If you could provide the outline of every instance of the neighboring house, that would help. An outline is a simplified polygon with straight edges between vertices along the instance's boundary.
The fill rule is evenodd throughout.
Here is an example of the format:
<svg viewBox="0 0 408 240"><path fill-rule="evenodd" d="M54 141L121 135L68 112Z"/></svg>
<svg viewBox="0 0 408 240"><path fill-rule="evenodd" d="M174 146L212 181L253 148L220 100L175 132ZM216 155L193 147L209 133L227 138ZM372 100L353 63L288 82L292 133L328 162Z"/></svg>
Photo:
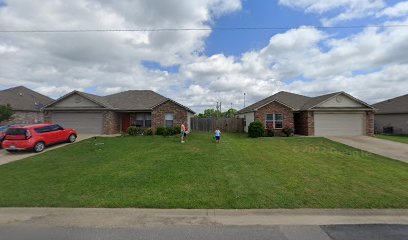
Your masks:
<svg viewBox="0 0 408 240"><path fill-rule="evenodd" d="M126 131L129 126L135 126L143 128L156 128L162 126L180 126L182 122L190 123L190 118L194 116L194 112L190 109L172 100L150 90L131 90L106 96L99 96L78 91L74 91L58 99L44 107L46 122L51 122L59 124L64 127L75 128L79 133L100 134L113 134Z"/></svg>
<svg viewBox="0 0 408 240"><path fill-rule="evenodd" d="M338 92L316 97L309 97L287 92L278 92L278 93L246 107L238 112L238 117L246 119L245 131L248 131L248 127L251 122L257 120L263 123L266 129L274 129L275 132L282 132L284 127L294 127L296 134L312 136L317 136L374 135L374 108L366 103L344 92Z"/></svg>
<svg viewBox="0 0 408 240"><path fill-rule="evenodd" d="M23 124L44 123L44 116L40 109L45 105L48 104L54 100L39 93L22 86L17 87L11 88L4 90L0 91L0 105L10 104L12 108L14 113L11 121L1 124Z"/></svg>
<svg viewBox="0 0 408 240"><path fill-rule="evenodd" d="M387 133L401 134L408 134L408 94L403 96L398 97L374 104L373 106L378 109L375 116L375 128L376 132L383 133L385 129ZM391 130L393 132L387 132Z"/></svg>

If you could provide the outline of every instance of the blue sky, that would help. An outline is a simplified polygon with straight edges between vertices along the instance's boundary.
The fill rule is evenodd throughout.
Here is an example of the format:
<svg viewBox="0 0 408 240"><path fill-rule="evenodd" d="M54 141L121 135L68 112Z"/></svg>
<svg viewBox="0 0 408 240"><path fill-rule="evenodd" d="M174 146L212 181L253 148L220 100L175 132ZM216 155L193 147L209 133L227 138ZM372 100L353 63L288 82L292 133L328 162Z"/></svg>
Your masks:
<svg viewBox="0 0 408 240"><path fill-rule="evenodd" d="M243 93L247 93L247 103L251 103L282 90L312 96L338 91L345 91L367 102L371 103L407 93L408 56L400 50L408 48L408 27L386 28L343 28L321 29L321 26L343 27L348 26L392 25L408 25L408 1L386 0L282 0L276 1L254 0L166 0L166 7L161 0L105 1L93 0L84 5L82 0L60 1L35 1L0 0L0 29L69 29L186 28L213 28L213 31L205 31L93 33L31 33L27 34L0 33L0 89L23 85L55 98L75 89L103 95L131 89L151 89L182 103L199 112L206 108L215 106L216 102L232 103L236 109L243 106ZM287 27L279 30L240 30L220 31L215 29L229 27Z"/></svg>

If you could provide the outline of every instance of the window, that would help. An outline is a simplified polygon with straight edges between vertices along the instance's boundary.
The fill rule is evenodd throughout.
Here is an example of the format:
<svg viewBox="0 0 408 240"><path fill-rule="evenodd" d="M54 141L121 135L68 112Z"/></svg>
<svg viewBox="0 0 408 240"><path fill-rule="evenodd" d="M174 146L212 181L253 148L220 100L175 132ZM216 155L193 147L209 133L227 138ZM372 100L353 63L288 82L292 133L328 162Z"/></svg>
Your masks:
<svg viewBox="0 0 408 240"><path fill-rule="evenodd" d="M265 127L269 129L282 129L283 127L283 114L279 113L274 113L276 114L266 114L265 119Z"/></svg>
<svg viewBox="0 0 408 240"><path fill-rule="evenodd" d="M147 128L151 127L151 113L134 113L136 114L131 114L130 117L131 126L134 126L142 128Z"/></svg>
<svg viewBox="0 0 408 240"><path fill-rule="evenodd" d="M283 128L283 114L274 114L274 128L279 129Z"/></svg>
<svg viewBox="0 0 408 240"><path fill-rule="evenodd" d="M173 127L173 123L174 115L173 113L166 113L165 116L165 126L168 127Z"/></svg>

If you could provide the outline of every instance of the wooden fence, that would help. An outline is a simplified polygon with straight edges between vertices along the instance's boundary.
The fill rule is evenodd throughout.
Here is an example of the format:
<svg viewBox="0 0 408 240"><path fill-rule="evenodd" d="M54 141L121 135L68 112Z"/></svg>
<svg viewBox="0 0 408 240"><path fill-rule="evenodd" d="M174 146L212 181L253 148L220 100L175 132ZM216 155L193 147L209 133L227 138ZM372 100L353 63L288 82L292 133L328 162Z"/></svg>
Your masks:
<svg viewBox="0 0 408 240"><path fill-rule="evenodd" d="M244 119L228 118L191 118L191 124L190 122L191 130L191 131L208 132L214 132L218 126L221 132L244 132Z"/></svg>

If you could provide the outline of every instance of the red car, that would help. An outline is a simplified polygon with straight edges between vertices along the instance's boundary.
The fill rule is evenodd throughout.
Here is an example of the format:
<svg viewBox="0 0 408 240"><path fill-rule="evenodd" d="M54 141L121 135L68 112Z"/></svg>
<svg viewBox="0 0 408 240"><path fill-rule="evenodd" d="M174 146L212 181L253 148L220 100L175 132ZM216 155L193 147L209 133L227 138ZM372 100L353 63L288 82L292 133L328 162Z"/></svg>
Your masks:
<svg viewBox="0 0 408 240"><path fill-rule="evenodd" d="M76 141L77 135L76 131L73 129L65 129L58 125L54 124L38 124L34 125L30 125L15 127L11 127L6 131L6 135L2 145L3 148L10 152L20 150L33 150L36 152L42 152L46 146L63 142L70 142L72 143Z"/></svg>

